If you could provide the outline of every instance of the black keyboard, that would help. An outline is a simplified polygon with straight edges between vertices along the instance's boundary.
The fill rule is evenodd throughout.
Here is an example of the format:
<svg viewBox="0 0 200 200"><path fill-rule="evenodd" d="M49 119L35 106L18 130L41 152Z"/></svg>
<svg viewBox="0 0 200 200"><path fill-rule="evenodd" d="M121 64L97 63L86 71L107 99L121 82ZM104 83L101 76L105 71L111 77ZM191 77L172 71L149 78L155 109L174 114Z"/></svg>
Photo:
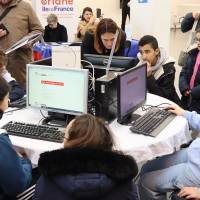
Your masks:
<svg viewBox="0 0 200 200"><path fill-rule="evenodd" d="M26 97L23 97L23 98L10 102L9 103L9 107L25 108L26 106Z"/></svg>
<svg viewBox="0 0 200 200"><path fill-rule="evenodd" d="M142 116L134 122L133 123L130 129L133 133L136 133L145 135L155 137L174 119L175 115L168 111L163 109L163 110L154 107L152 108Z"/></svg>
<svg viewBox="0 0 200 200"><path fill-rule="evenodd" d="M23 137L27 137L29 138L42 140L61 143L63 142L64 134L64 132L61 132L58 128L44 125L29 124L27 123L18 122L10 121L10 122L3 126L2 128L7 130L8 134L11 135L19 136Z"/></svg>

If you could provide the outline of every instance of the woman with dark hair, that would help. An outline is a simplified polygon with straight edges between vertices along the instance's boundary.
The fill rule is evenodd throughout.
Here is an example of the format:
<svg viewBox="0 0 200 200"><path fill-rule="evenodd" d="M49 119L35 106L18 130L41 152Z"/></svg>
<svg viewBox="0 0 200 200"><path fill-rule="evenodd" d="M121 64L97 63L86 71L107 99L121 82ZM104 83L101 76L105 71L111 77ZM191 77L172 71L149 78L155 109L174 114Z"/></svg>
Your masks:
<svg viewBox="0 0 200 200"><path fill-rule="evenodd" d="M88 199L99 199L109 200L113 199L118 200L127 199L138 200L138 195L133 179L137 174L138 170L135 160L131 157L113 150L114 144L112 134L108 126L100 119L86 113L85 115L79 116L68 125L65 132L64 145L63 149L48 152L41 154L38 165L42 175L39 179L36 185L36 189L34 199L41 200L45 199L52 200L57 199L61 200Z"/></svg>
<svg viewBox="0 0 200 200"><path fill-rule="evenodd" d="M93 12L91 8L89 7L85 7L83 10L81 17L81 20L78 25L77 32L76 36L77 36L76 40L80 40L81 41L84 37L86 32L88 31L92 33L93 33L96 27L98 22L93 14Z"/></svg>
<svg viewBox="0 0 200 200"><path fill-rule="evenodd" d="M84 54L92 54L109 55L111 50L112 46L115 36L117 30L119 30L119 34L117 40L114 52L115 57L116 56L123 56L124 52L126 36L124 32L122 31L112 19L108 18L103 18L98 24L94 33L94 34L87 32L82 43L81 49L81 53Z"/></svg>
<svg viewBox="0 0 200 200"><path fill-rule="evenodd" d="M31 176L32 168L30 160L24 157L19 153L15 151L8 136L5 131L6 130L0 129L0 199L3 200L8 200L15 199L15 196L25 190L29 185L31 180ZM9 94L9 86L5 80L1 77L0 78L0 119L1 119L4 111L8 108Z"/></svg>

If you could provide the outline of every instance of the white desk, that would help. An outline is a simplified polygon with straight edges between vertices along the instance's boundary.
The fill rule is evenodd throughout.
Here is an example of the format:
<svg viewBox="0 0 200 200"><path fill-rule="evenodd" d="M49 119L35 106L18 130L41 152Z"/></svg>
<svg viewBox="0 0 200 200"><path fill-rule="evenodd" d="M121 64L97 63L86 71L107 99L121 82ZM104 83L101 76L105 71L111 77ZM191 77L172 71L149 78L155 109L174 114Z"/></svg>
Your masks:
<svg viewBox="0 0 200 200"><path fill-rule="evenodd" d="M114 134L115 144L116 142L116 148L134 157L138 163L146 161L158 156L168 154L173 152L175 148L177 149L181 144L186 142L189 134L189 129L187 121L182 117L177 117L155 138L149 137L142 135L134 134L129 130L129 126L125 126L118 124L116 120L111 123L111 128ZM32 160L33 165L37 165L39 154L45 151L48 151L64 147L63 144L50 142L39 140L32 139L13 136L10 136L12 142L15 147L18 148L24 149L28 156ZM11 113L5 114L0 122L0 126L12 120L16 121L20 121L34 123L39 123L42 118L43 118L39 110L28 108ZM170 101L163 98L150 94L148 94L146 104L151 105L157 105L161 103L165 103ZM141 107L136 113L142 113Z"/></svg>

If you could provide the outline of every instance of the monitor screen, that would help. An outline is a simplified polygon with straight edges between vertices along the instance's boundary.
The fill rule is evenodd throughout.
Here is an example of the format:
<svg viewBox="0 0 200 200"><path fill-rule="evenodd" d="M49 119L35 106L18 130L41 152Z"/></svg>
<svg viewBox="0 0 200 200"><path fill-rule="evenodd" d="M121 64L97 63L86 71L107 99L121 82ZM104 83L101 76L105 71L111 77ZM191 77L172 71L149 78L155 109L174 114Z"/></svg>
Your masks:
<svg viewBox="0 0 200 200"><path fill-rule="evenodd" d="M118 121L119 123L123 123L127 120L126 119L130 117L132 113L133 112L141 106L143 105L146 100L146 95L147 91L146 86L146 64L144 64L128 70L124 72L118 76Z"/></svg>
<svg viewBox="0 0 200 200"><path fill-rule="evenodd" d="M133 57L114 56L113 55L110 67L115 68L121 68L128 69L133 67L137 65L138 61L138 59ZM93 65L97 65L106 67L108 63L109 56L102 55L90 54L84 54L83 56L85 60L86 60L92 63Z"/></svg>
<svg viewBox="0 0 200 200"><path fill-rule="evenodd" d="M88 69L73 69L44 66L28 64L27 67L27 105L29 106L47 110L52 112L68 114L75 115L80 115L87 112L88 92Z"/></svg>

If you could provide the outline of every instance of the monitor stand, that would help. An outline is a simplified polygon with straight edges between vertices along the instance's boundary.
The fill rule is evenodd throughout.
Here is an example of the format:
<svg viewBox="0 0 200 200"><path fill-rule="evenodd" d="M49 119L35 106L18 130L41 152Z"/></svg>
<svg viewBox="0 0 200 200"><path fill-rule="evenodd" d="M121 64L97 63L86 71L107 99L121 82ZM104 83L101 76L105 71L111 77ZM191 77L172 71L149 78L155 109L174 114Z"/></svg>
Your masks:
<svg viewBox="0 0 200 200"><path fill-rule="evenodd" d="M128 125L126 126L130 125L129 126L140 117L141 117L141 115L133 113L129 115L121 122L117 122L123 125Z"/></svg>
<svg viewBox="0 0 200 200"><path fill-rule="evenodd" d="M48 112L48 117L45 118L42 122L42 124L50 126L61 127L66 127L69 122L73 119L74 119L75 116L73 115L59 113L53 112Z"/></svg>

